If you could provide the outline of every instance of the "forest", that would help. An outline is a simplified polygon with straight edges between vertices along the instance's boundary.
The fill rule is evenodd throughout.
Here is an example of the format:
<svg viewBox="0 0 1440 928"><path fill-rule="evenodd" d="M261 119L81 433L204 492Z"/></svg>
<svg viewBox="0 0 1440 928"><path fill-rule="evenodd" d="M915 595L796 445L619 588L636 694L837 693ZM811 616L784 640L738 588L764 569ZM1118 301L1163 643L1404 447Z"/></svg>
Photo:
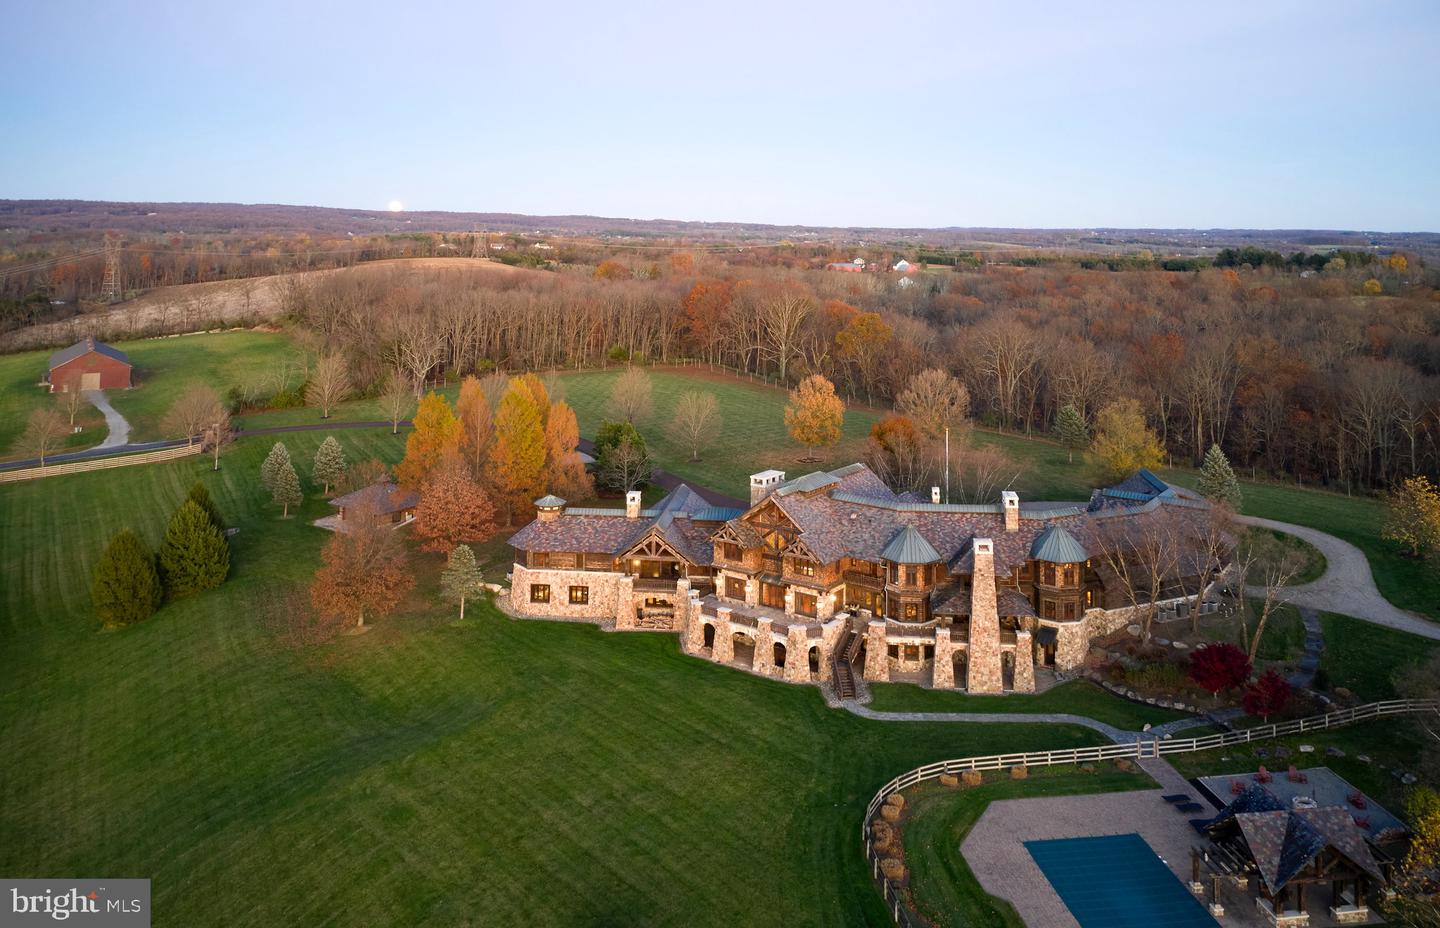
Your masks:
<svg viewBox="0 0 1440 928"><path fill-rule="evenodd" d="M887 407L916 373L937 367L955 375L968 389L973 420L990 427L1029 435L1052 433L1061 409L1071 406L1088 424L1111 399L1135 398L1174 462L1195 464L1215 443L1244 471L1346 490L1386 488L1410 473L1440 474L1440 277L1419 255L1357 251L1284 254L1246 245L1170 271L1169 259L1141 250L1117 264L1037 251L1008 262L935 246L906 252L896 247L631 245L557 238L530 271L498 277L413 269L403 274L332 275L284 282L278 313L297 324L315 354L343 353L359 387L375 393L392 369L414 382L498 369L510 372L698 360L792 386L811 373L824 374L853 402ZM308 236L248 236L196 251L194 238L152 241L124 252L126 287L145 288L295 270L345 266L381 257L467 257L475 252L475 235L418 233L348 240ZM14 312L11 328L66 309L50 302L56 291L91 292L103 271L103 257L92 257L6 278L8 305L32 304L35 314ZM525 251L534 238L495 235L496 255ZM858 256L870 262L864 274L825 271ZM908 274L887 270L907 254L917 262Z"/></svg>

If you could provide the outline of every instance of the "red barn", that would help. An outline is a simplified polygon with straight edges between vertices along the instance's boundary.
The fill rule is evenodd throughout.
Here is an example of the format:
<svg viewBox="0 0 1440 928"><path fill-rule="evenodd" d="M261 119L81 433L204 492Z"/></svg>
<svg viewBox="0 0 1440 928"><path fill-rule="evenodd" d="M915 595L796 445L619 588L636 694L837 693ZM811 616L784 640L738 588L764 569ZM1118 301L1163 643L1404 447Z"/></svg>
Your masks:
<svg viewBox="0 0 1440 928"><path fill-rule="evenodd" d="M74 345L53 354L50 359L47 380L51 392L65 392L73 382L82 390L130 388L131 384L131 365L125 353L113 347L96 341L90 336Z"/></svg>

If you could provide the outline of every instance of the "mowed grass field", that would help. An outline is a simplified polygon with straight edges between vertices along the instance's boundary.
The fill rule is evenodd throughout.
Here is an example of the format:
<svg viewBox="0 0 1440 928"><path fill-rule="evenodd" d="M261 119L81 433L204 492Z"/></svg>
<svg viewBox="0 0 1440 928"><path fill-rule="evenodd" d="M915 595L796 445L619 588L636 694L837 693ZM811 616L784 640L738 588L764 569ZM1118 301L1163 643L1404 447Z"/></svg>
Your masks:
<svg viewBox="0 0 1440 928"><path fill-rule="evenodd" d="M416 561L421 583L400 614L379 622L370 634L298 651L283 647L260 618L277 594L309 579L325 535L307 523L329 507L312 495L297 518L282 521L256 490L256 473L270 440L247 438L226 454L219 474L193 460L0 486L0 867L19 876L122 874L153 879L155 925L887 925L858 846L858 822L872 790L896 773L941 757L1097 743L1094 732L1059 726L885 725L825 708L818 690L767 681L683 656L673 634L606 634L586 625L512 621L485 607L455 626L452 608L433 602L435 557ZM233 576L221 589L170 605L134 629L99 632L88 602L89 575L109 535L128 525L155 544L173 507L196 478L205 482L234 527ZM336 433L350 459L399 457L401 440L382 430ZM285 437L303 473L324 432Z"/></svg>
<svg viewBox="0 0 1440 928"><path fill-rule="evenodd" d="M135 386L128 390L106 390L110 402L132 425L131 441L141 442L176 437L166 433L161 424L168 409L191 382L207 383L223 396L231 386L261 381L287 358L296 359L299 352L284 334L245 331L182 336L115 343L131 358ZM0 457L25 457L14 448L31 410L58 401L38 385L48 371L49 350L0 355ZM69 443L74 447L88 447L99 443L106 435L102 416L87 403L76 423L87 427Z"/></svg>

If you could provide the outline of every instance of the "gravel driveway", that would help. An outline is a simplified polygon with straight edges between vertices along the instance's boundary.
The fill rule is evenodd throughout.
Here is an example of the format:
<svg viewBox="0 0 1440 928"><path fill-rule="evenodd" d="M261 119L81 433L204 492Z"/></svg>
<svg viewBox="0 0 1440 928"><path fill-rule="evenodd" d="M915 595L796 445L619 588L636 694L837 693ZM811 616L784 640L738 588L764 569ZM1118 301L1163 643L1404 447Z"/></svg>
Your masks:
<svg viewBox="0 0 1440 928"><path fill-rule="evenodd" d="M104 415L108 429L108 436L90 451L121 447L128 445L131 428L128 422L109 402L103 391L94 390L85 392L85 398Z"/></svg>
<svg viewBox="0 0 1440 928"><path fill-rule="evenodd" d="M1347 615L1440 641L1440 624L1392 605L1377 590L1367 558L1359 548L1334 536L1312 528L1278 521L1238 515L1235 520L1241 524L1275 530L1298 537L1319 549L1327 560L1327 570L1323 576L1310 583L1284 588L1281 597L1294 604Z"/></svg>

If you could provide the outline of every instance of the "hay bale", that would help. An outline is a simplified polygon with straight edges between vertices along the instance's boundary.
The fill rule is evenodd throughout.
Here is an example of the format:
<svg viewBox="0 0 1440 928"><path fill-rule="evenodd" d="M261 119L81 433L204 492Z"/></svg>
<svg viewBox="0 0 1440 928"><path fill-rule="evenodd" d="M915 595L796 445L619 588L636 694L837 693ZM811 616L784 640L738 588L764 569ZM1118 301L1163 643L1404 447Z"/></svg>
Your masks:
<svg viewBox="0 0 1440 928"><path fill-rule="evenodd" d="M885 801L887 805L893 806L898 809L904 809L906 801L904 794L896 793L887 797Z"/></svg>
<svg viewBox="0 0 1440 928"><path fill-rule="evenodd" d="M955 788L959 786L959 778L953 774L943 774L939 779L941 785L946 787Z"/></svg>
<svg viewBox="0 0 1440 928"><path fill-rule="evenodd" d="M881 815L884 820L892 823L898 821L901 816L901 810L898 806L886 805L881 808Z"/></svg>
<svg viewBox="0 0 1440 928"><path fill-rule="evenodd" d="M983 783L983 775L981 771L975 770L966 770L961 773L960 778L963 784L970 787L978 786Z"/></svg>
<svg viewBox="0 0 1440 928"><path fill-rule="evenodd" d="M902 882L906 873L903 861L892 857L883 859L880 864L882 874L888 879L895 882Z"/></svg>
<svg viewBox="0 0 1440 928"><path fill-rule="evenodd" d="M877 850L882 851L888 849L894 839L895 833L891 825L884 821L874 821L871 826L872 846Z"/></svg>
<svg viewBox="0 0 1440 928"><path fill-rule="evenodd" d="M1115 761L1115 765L1118 770L1124 772L1132 772L1135 768L1135 764L1127 758L1120 758Z"/></svg>
<svg viewBox="0 0 1440 928"><path fill-rule="evenodd" d="M1028 768L1024 765L1016 765L1011 767L1009 772L1011 780L1022 780L1028 778Z"/></svg>

